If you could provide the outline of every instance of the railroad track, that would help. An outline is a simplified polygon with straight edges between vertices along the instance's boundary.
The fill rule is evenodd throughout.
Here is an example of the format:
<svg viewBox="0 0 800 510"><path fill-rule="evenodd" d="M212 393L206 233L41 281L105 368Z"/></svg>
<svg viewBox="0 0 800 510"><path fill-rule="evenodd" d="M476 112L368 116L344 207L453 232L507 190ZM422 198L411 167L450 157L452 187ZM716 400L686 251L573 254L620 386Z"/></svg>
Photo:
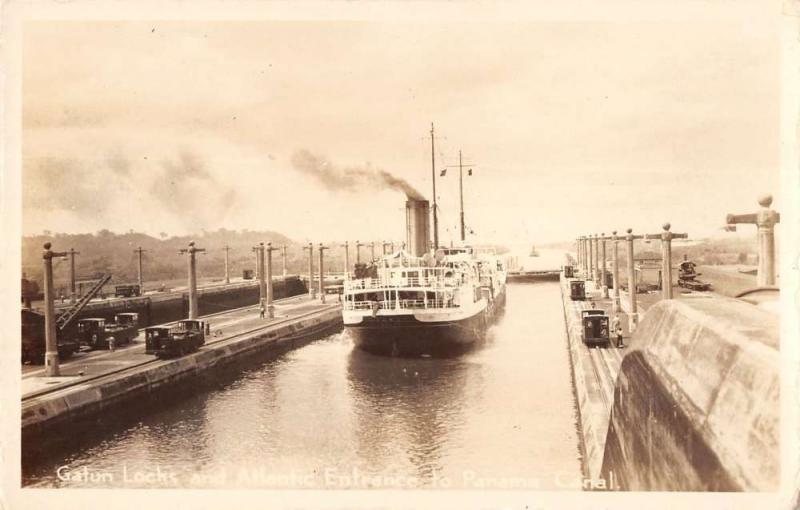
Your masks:
<svg viewBox="0 0 800 510"><path fill-rule="evenodd" d="M610 410L613 404L613 390L615 378L608 364L602 351L606 349L593 348L589 350L589 356L594 370L592 370L599 385L600 394L606 409Z"/></svg>
<svg viewBox="0 0 800 510"><path fill-rule="evenodd" d="M56 394L82 384L93 381L97 381L141 368L145 366L160 364L167 364L173 361L172 359L164 360L154 357L144 361L135 363L121 368L93 376L83 377L78 380L62 384L50 389L46 388L29 394L22 397L21 401L24 403L45 395ZM227 336L218 338L205 343L201 349L248 335L257 332L266 330L278 325L304 318L311 315L337 308L338 304L334 305L329 305L324 308L303 313L293 317L288 317L272 323L263 325ZM291 339L315 333L313 331L290 337Z"/></svg>
<svg viewBox="0 0 800 510"><path fill-rule="evenodd" d="M618 365L622 358L622 353L615 347L604 348L596 347L588 347L584 345L588 353L588 357L592 367L592 372L600 390L600 396L605 407L609 412L613 404L613 397L614 387L618 370ZM574 305L580 316L580 310L586 307L584 303L575 302ZM612 362L617 364L615 368L610 367Z"/></svg>

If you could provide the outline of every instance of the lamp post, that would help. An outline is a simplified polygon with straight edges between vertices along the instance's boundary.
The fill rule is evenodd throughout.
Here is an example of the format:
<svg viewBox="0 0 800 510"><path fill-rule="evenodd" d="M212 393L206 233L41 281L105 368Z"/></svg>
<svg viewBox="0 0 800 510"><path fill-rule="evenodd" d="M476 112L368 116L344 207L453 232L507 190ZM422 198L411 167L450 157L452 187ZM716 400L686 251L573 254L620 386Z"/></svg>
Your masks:
<svg viewBox="0 0 800 510"><path fill-rule="evenodd" d="M581 254L581 268L584 278L587 278L588 271L587 258L587 254L586 237L582 236L578 239L580 240Z"/></svg>
<svg viewBox="0 0 800 510"><path fill-rule="evenodd" d="M736 215L732 214L727 215L727 221L728 225L745 224L755 224L758 228L758 242L759 248L757 282L757 286L774 286L776 281L775 245L774 226L780 222L780 214L770 208L774 197L770 195L764 195L757 201L762 208L756 213Z"/></svg>
<svg viewBox="0 0 800 510"><path fill-rule="evenodd" d="M366 246L366 243L361 243L357 239L356 244L356 250L357 248L356 255L356 263L359 264L361 263L360 250L361 246Z"/></svg>
<svg viewBox="0 0 800 510"><path fill-rule="evenodd" d="M228 284L230 283L229 262L229 255L230 247L226 244L223 249L225 254L224 255L224 265L225 283Z"/></svg>
<svg viewBox="0 0 800 510"><path fill-rule="evenodd" d="M329 248L320 243L318 248L319 252L319 292L320 298L322 303L325 303L325 290L323 258L323 251Z"/></svg>
<svg viewBox="0 0 800 510"><path fill-rule="evenodd" d="M631 320L629 322L629 333L632 333L635 328L638 319L637 302L636 296L637 290L634 261L634 240L644 238L640 235L632 235L632 228L628 228L626 237L625 235L627 254L628 291L629 295Z"/></svg>
<svg viewBox="0 0 800 510"><path fill-rule="evenodd" d="M346 240L342 246L344 247L344 278L349 279L350 268L349 253L349 245Z"/></svg>
<svg viewBox="0 0 800 510"><path fill-rule="evenodd" d="M601 251L600 253L601 263L600 280L601 284L602 296L604 298L608 298L608 292L606 272L606 239L604 231L599 239Z"/></svg>
<svg viewBox="0 0 800 510"><path fill-rule="evenodd" d="M196 253L205 252L205 249L197 248L195 246L195 241L190 241L188 249L181 249L180 254L189 254L188 263L189 311L189 319L197 319L199 312L198 307L197 286L196 263Z"/></svg>
<svg viewBox="0 0 800 510"><path fill-rule="evenodd" d="M617 231L616 230L612 232L611 240L612 242L612 266L613 288L613 298L614 308L618 309L620 305L619 280L618 247L619 238L617 236Z"/></svg>
<svg viewBox="0 0 800 510"><path fill-rule="evenodd" d="M315 299L315 291L313 279L314 279L313 256L313 245L310 241L308 245L303 249L309 251L309 264L308 268L309 276L309 285L308 283L309 291L309 295L311 299Z"/></svg>
<svg viewBox="0 0 800 510"><path fill-rule="evenodd" d="M266 291L267 299L267 312L270 319L274 318L274 304L273 306L274 296L272 268L272 252L279 249L272 247L271 243L267 242L266 253L266 275L267 293Z"/></svg>
<svg viewBox="0 0 800 510"><path fill-rule="evenodd" d="M67 254L70 260L70 303L74 303L76 299L76 281L75 260L75 256L81 253L77 252L71 247ZM141 287L141 253L139 256L139 273L140 289Z"/></svg>
<svg viewBox="0 0 800 510"><path fill-rule="evenodd" d="M261 307L266 308L267 300L267 290L264 266L264 253L265 249L263 241L251 249L256 253L257 268L259 284L259 302Z"/></svg>
<svg viewBox="0 0 800 510"><path fill-rule="evenodd" d="M59 359L57 341L56 321L54 299L53 267L52 262L53 257L63 257L67 255L67 252L55 252L51 251L51 242L44 243L43 259L44 267L44 289L45 311L45 375L49 377L60 376Z"/></svg>
<svg viewBox="0 0 800 510"><path fill-rule="evenodd" d="M684 239L688 238L688 234L684 233L673 233L669 231L671 227L670 223L666 223L662 226L663 232L656 234L649 234L645 235L645 239L660 239L662 251L662 295L663 299L673 299L671 253L672 255L671 244L672 239Z"/></svg>

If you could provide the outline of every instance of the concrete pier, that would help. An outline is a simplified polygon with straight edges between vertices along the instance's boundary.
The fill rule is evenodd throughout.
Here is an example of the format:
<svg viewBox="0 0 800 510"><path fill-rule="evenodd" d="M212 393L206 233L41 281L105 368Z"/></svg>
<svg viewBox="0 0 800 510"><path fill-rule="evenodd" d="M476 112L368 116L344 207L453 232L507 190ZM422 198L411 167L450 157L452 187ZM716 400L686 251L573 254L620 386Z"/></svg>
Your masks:
<svg viewBox="0 0 800 510"><path fill-rule="evenodd" d="M614 398L600 476L614 472L622 489L634 490L729 491L775 491L780 481L780 389L778 316L746 302L725 297L687 300L662 300L647 311L622 362L614 390Z"/></svg>
<svg viewBox="0 0 800 510"><path fill-rule="evenodd" d="M568 280L562 277L562 296L575 395L578 411L583 475L588 479L605 481L602 489L623 490L764 491L776 490L779 479L779 392L778 315L745 302L708 293L679 294L676 299L663 299L663 294L645 294L639 302L641 316L630 314L629 301L623 297L621 319L636 317L640 323L634 334L625 336L626 348L588 348L582 341L580 311L588 307L587 301L571 301ZM587 298L612 316L613 299L603 299L601 290L594 282L586 282Z"/></svg>
<svg viewBox="0 0 800 510"><path fill-rule="evenodd" d="M341 325L341 312L338 304L325 305L302 296L276 301L276 318L266 322L258 317L258 307L250 307L204 317L211 325L211 334L199 351L179 358L161 360L144 352L143 330L131 346L113 352L97 351L88 357L63 363L60 378L46 377L42 369L24 375L22 381L22 428L23 440L60 424L90 417L111 407L136 399L145 398L155 391L255 354L260 351L281 347L299 347L305 343L303 339Z"/></svg>

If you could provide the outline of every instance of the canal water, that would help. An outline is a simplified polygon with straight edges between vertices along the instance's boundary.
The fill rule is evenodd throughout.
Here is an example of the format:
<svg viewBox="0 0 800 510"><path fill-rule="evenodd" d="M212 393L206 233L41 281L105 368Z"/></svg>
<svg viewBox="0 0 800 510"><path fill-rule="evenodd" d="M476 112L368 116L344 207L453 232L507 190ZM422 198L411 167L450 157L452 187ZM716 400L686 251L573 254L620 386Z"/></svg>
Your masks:
<svg viewBox="0 0 800 510"><path fill-rule="evenodd" d="M379 357L355 349L345 330L230 376L134 418L119 417L93 424L89 433L57 449L47 458L23 459L23 486L46 487L309 488L578 489L581 476L575 410L558 283L509 284L505 314L490 328L485 343L470 352L451 359L403 359Z"/></svg>

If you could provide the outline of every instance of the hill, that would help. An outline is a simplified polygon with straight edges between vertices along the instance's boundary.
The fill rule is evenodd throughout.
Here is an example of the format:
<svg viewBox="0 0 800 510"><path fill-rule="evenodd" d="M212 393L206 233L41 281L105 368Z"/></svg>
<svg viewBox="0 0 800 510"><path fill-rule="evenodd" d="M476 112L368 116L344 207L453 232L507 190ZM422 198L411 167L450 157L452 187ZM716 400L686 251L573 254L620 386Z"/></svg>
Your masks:
<svg viewBox="0 0 800 510"><path fill-rule="evenodd" d="M106 230L91 234L54 234L22 237L22 272L41 286L43 271L41 254L45 242L51 242L55 251L64 252L74 249L80 254L76 256L76 277L77 281L93 279L101 273L112 273L114 283L136 282L138 255L133 251L140 247L144 250L143 261L145 281L161 281L185 278L187 271L186 258L178 252L186 248L193 239L197 246L208 250L198 257L198 274L205 277L224 275L224 246L228 244L231 277L241 275L243 268L255 269L255 255L251 248L261 242L270 242L276 247L287 245L287 268L291 273L307 270L307 252L303 252L301 245L280 233L268 231L234 231L222 229L212 232L205 232L197 236L176 236L159 239L145 234L134 232L119 234ZM61 258L54 260L54 279L57 287L68 285L69 271L69 260ZM278 274L283 271L280 252L273 252L273 270Z"/></svg>

